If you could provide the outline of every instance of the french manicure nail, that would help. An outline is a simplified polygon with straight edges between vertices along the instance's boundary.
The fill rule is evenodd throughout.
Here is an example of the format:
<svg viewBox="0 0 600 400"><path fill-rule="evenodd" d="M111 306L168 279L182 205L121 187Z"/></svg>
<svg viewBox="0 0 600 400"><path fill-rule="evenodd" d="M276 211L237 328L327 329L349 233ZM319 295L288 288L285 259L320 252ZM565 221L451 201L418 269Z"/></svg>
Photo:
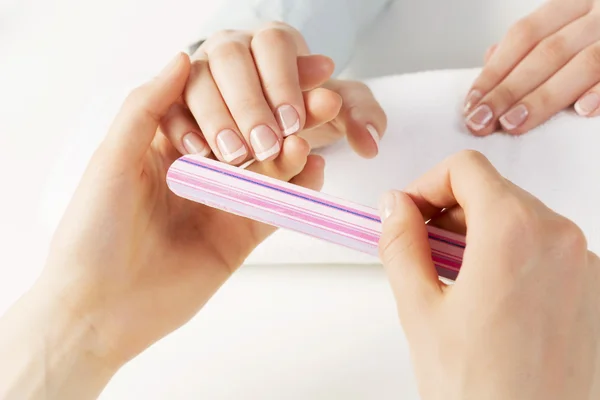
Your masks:
<svg viewBox="0 0 600 400"><path fill-rule="evenodd" d="M373 125L369 124L367 124L366 127L367 130L373 139L377 148L379 147L380 138L379 134Z"/></svg>
<svg viewBox="0 0 600 400"><path fill-rule="evenodd" d="M581 98L581 99L576 102L574 107L576 112L581 116L588 116L595 112L600 106L600 96L592 91Z"/></svg>
<svg viewBox="0 0 600 400"><path fill-rule="evenodd" d="M525 122L529 115L529 111L525 105L522 104L515 107L498 119L504 129L509 131L517 128Z"/></svg>
<svg viewBox="0 0 600 400"><path fill-rule="evenodd" d="M480 102L483 98L483 94L478 90L475 89L470 92L467 97L465 102L464 113L466 114L470 112L474 106Z"/></svg>
<svg viewBox="0 0 600 400"><path fill-rule="evenodd" d="M226 162L231 163L235 161L240 161L247 156L247 150L244 144L238 135L234 131L227 129L220 132L217 136L217 145L220 151L223 158Z"/></svg>
<svg viewBox="0 0 600 400"><path fill-rule="evenodd" d="M210 149L206 143L196 133L190 132L185 135L182 140L183 145L188 154L199 154L203 156L210 154Z"/></svg>
<svg viewBox="0 0 600 400"><path fill-rule="evenodd" d="M295 133L299 131L300 127L300 121L299 116L296 110L292 106L288 105L282 105L277 110L277 114L279 125L283 132L283 136L286 137Z"/></svg>
<svg viewBox="0 0 600 400"><path fill-rule="evenodd" d="M490 107L484 104L477 107L466 119L466 124L472 129L477 132L482 130L487 127L487 126L493 118L493 113Z"/></svg>
<svg viewBox="0 0 600 400"><path fill-rule="evenodd" d="M250 134L250 143L254 151L256 159L259 161L263 161L276 154L280 151L280 144L278 138L271 128L265 125L260 125L252 130Z"/></svg>
<svg viewBox="0 0 600 400"><path fill-rule="evenodd" d="M380 215L382 222L386 220L393 212L396 205L396 196L394 192L386 192L381 198L379 202Z"/></svg>

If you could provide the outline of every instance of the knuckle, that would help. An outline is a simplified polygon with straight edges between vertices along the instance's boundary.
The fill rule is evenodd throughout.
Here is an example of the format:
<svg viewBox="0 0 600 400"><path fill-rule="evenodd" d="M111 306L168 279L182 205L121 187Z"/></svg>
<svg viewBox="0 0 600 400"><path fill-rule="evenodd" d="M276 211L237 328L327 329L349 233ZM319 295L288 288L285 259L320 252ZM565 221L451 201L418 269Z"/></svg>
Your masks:
<svg viewBox="0 0 600 400"><path fill-rule="evenodd" d="M520 20L512 26L509 30L509 36L511 36L513 40L519 43L532 43L538 41L538 35L539 29L537 25L532 18L527 17Z"/></svg>
<svg viewBox="0 0 600 400"><path fill-rule="evenodd" d="M254 36L252 40L252 45L255 46L259 44L268 48L273 48L271 47L279 48L287 46L293 45L294 43L291 33L287 30L281 27L270 27L261 30L257 32Z"/></svg>
<svg viewBox="0 0 600 400"><path fill-rule="evenodd" d="M518 89L511 85L504 83L502 83L495 88L491 97L495 103L499 104L504 107L508 107L514 104L522 98L517 91Z"/></svg>
<svg viewBox="0 0 600 400"><path fill-rule="evenodd" d="M379 248L380 256L384 263L388 264L392 263L417 244L411 239L408 230L402 227L402 224L394 224L398 227L392 231L389 231L381 237Z"/></svg>
<svg viewBox="0 0 600 400"><path fill-rule="evenodd" d="M467 149L469 150L463 150L456 154L450 162L463 163L469 165L471 165L475 167L490 163L486 156L480 152L475 150Z"/></svg>
<svg viewBox="0 0 600 400"><path fill-rule="evenodd" d="M142 114L156 121L160 121L161 116L153 112L149 102L148 89L149 84L145 84L136 88L129 93L124 102L123 109L132 114Z"/></svg>
<svg viewBox="0 0 600 400"><path fill-rule="evenodd" d="M244 58L248 52L248 46L240 41L236 40L228 40L220 43L214 46L210 51L210 58L218 58L224 61L228 61L236 59Z"/></svg>
<svg viewBox="0 0 600 400"><path fill-rule="evenodd" d="M585 51L584 56L584 61L588 68L586 68L596 75L600 75L600 44L597 44L590 47Z"/></svg>
<svg viewBox="0 0 600 400"><path fill-rule="evenodd" d="M230 107L240 113L245 114L260 112L265 107L265 103L264 98L260 98L253 96L244 96L231 103Z"/></svg>
<svg viewBox="0 0 600 400"><path fill-rule="evenodd" d="M552 227L555 233L555 241L557 242L554 246L563 254L568 256L581 255L583 256L587 254L588 244L585 234L580 227L571 220L562 217L554 222Z"/></svg>
<svg viewBox="0 0 600 400"><path fill-rule="evenodd" d="M569 43L567 39L564 35L558 34L553 37L547 39L540 44L539 50L544 60L561 60L565 58L569 53Z"/></svg>

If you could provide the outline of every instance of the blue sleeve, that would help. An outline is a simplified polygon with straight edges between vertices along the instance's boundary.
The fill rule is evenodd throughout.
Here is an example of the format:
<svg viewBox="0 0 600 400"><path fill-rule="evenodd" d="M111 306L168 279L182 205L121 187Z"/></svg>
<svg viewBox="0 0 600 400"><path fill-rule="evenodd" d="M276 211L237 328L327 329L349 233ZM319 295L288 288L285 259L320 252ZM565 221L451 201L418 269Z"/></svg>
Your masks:
<svg viewBox="0 0 600 400"><path fill-rule="evenodd" d="M220 29L232 29L253 30L270 21L279 21L287 23L299 30L306 40L311 52L327 55L333 59L336 65L335 75L342 71L351 60L357 40L363 31L367 29L373 24L384 9L393 0L223 0L211 19L211 23L204 26L198 37L204 39Z"/></svg>

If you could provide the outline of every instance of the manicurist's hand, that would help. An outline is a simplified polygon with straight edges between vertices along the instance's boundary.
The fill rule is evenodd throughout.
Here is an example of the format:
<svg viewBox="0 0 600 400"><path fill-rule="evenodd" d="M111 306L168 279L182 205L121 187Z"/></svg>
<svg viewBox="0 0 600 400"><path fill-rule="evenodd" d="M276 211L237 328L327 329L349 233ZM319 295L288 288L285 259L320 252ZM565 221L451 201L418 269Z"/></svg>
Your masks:
<svg viewBox="0 0 600 400"><path fill-rule="evenodd" d="M479 153L465 152L450 158L413 183L406 191L389 193L382 200L383 233L381 243L381 253L397 302L399 316L410 346L414 366L423 400L462 400L466 399L589 400L600 399L600 260L589 251L584 235L574 223L552 211L534 197L505 179ZM424 221L432 218L435 225L459 232L466 232L467 244L460 276L452 287L439 282L432 260Z"/></svg>
<svg viewBox="0 0 600 400"><path fill-rule="evenodd" d="M254 248L273 231L272 227L206 207L178 197L169 191L166 184L166 170L181 154L158 127L183 94L191 69L190 59L185 55L179 55L154 79L132 92L126 101L104 141L94 155L54 237L46 266L38 282L0 321L0 397L12 399L82 399L95 397L110 378L122 365L155 342L191 319L241 264ZM303 139L293 136L283 140L278 158L253 165L255 171L313 189L320 189L323 179L323 159L309 155L310 148Z"/></svg>

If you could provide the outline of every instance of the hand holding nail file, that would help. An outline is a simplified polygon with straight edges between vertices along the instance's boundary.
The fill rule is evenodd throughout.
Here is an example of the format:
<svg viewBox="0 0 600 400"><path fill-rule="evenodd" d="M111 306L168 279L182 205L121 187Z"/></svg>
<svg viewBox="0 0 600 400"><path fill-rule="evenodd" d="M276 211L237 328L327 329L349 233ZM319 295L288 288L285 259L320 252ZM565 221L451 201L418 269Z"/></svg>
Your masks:
<svg viewBox="0 0 600 400"><path fill-rule="evenodd" d="M173 163L167 174L167 182L170 189L178 196L228 212L278 227L295 231L372 255L378 256L378 245L381 233L381 221L376 210L271 178L246 170L196 155L183 156ZM466 241L463 236L428 225L429 238L432 252L432 258L440 276L452 280L456 278L460 269Z"/></svg>

